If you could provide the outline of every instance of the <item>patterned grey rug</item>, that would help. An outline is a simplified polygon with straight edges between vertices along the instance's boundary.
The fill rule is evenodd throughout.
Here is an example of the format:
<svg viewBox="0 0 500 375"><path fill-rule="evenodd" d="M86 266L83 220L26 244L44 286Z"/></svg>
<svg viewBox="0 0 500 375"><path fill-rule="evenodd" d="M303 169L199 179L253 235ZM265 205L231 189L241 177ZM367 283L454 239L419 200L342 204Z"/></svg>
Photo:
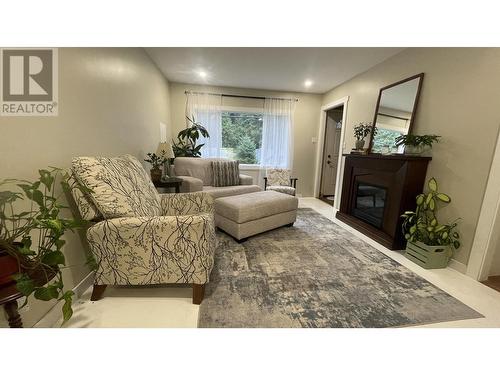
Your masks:
<svg viewBox="0 0 500 375"><path fill-rule="evenodd" d="M301 209L294 227L282 228L255 236L240 245L226 234L219 232L215 264L199 314L199 327L396 327L482 317L479 313L462 303L311 209Z"/></svg>

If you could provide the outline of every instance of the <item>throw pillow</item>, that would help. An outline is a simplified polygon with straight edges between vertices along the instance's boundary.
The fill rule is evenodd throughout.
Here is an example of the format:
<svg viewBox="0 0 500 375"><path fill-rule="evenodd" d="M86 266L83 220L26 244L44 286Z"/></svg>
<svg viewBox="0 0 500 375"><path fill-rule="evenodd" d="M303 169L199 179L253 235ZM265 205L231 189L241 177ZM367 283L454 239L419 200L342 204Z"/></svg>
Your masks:
<svg viewBox="0 0 500 375"><path fill-rule="evenodd" d="M239 161L212 161L213 186L216 187L232 186L239 185Z"/></svg>
<svg viewBox="0 0 500 375"><path fill-rule="evenodd" d="M126 155L119 157L112 158L102 157L78 157L73 159L72 164L73 175L82 185L92 190L89 194L94 204L106 219L121 217L144 216L157 216L161 215L160 197L144 168L137 159L130 155Z"/></svg>

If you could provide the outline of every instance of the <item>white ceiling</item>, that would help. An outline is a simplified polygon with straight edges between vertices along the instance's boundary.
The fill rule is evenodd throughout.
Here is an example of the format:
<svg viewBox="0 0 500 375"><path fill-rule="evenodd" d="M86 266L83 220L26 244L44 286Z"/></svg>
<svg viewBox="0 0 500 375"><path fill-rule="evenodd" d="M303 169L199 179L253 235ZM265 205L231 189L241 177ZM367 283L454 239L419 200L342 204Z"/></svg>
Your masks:
<svg viewBox="0 0 500 375"><path fill-rule="evenodd" d="M361 73L403 50L403 48L267 48L170 48L145 48L148 53L158 66L169 81L196 84L300 92L323 93ZM307 89L303 83L308 79L314 83ZM206 72L206 77L202 78L198 72Z"/></svg>

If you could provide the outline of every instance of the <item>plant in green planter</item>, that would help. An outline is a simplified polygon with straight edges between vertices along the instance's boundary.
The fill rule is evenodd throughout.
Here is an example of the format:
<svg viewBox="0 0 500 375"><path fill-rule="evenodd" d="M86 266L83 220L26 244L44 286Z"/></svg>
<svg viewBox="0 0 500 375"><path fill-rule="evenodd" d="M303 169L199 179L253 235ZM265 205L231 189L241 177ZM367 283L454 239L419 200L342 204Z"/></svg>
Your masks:
<svg viewBox="0 0 500 375"><path fill-rule="evenodd" d="M68 180L69 176L59 168L53 168L39 170L39 178L35 182L11 179L0 181L0 186L15 186L15 191L7 190L0 190L0 267L2 275L1 284L16 283L17 289L26 297L32 296L37 299L47 301L54 299L65 302L62 308L64 323L72 316L72 297L74 293L70 290L65 290L61 272L65 267L65 257L61 250L65 244L63 236L67 230L73 231L86 225L86 221L63 218L61 211L66 208L60 202L62 195L71 189ZM62 192L56 193L55 188L59 182L62 187ZM76 187L83 192L84 187Z"/></svg>
<svg viewBox="0 0 500 375"><path fill-rule="evenodd" d="M433 143L438 143L441 136L435 135L421 135L405 134L407 135L402 135L396 138L396 143L394 144L398 147L404 145L406 154L419 154L423 152L426 148L431 150Z"/></svg>
<svg viewBox="0 0 500 375"><path fill-rule="evenodd" d="M365 139L372 131L372 124L371 122L367 123L362 122L360 123L354 127L354 135L356 139L356 149L361 151L364 147L365 143ZM375 135L377 130L375 127Z"/></svg>
<svg viewBox="0 0 500 375"><path fill-rule="evenodd" d="M435 178L431 178L428 182L428 192L420 194L416 197L416 211L407 211L402 215L403 221L402 227L403 233L407 242L406 256L410 259L426 268L442 268L446 266L453 253L453 249L457 249L461 246L459 234L457 230L458 223L458 219L446 224L439 223L436 213L439 204L448 204L452 201L448 195L438 191L438 185Z"/></svg>
<svg viewBox="0 0 500 375"><path fill-rule="evenodd" d="M147 153L148 158L143 160L151 164L151 168L150 172L151 176L151 180L154 182L157 182L161 180L162 172L161 168L168 160L167 156L166 158L163 151L163 154L159 156L154 153Z"/></svg>
<svg viewBox="0 0 500 375"><path fill-rule="evenodd" d="M209 138L209 134L205 127L204 127L199 123L196 122L194 116L192 119L186 117L188 121L193 125L179 132L177 137L178 141L177 143L174 142L172 146L174 153L176 157L201 157L201 149L205 144L201 144L197 145L196 143L201 135L205 138Z"/></svg>

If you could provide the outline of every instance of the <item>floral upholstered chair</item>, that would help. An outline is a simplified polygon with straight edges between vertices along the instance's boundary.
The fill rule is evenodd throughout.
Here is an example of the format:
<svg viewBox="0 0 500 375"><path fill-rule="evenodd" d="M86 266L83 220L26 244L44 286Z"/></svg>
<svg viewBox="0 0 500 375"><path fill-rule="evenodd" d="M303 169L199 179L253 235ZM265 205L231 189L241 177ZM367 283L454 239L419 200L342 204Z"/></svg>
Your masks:
<svg viewBox="0 0 500 375"><path fill-rule="evenodd" d="M275 168L271 169L266 169L266 178L264 176L265 190L271 190L295 196L296 192L296 185L298 178L291 178L291 171L288 169L282 169Z"/></svg>
<svg viewBox="0 0 500 375"><path fill-rule="evenodd" d="M79 157L72 160L72 173L74 181L85 188L83 193L77 189L72 189L75 201L82 217L95 223L87 230L87 239L97 263L92 300L100 299L107 285L145 285L179 283L193 285L193 303L200 304L204 294L204 286L208 281L212 269L216 243L214 221L214 210L213 199L206 193L199 192L180 194L158 194L148 175L138 160L129 155L120 157L113 158L95 157Z"/></svg>

